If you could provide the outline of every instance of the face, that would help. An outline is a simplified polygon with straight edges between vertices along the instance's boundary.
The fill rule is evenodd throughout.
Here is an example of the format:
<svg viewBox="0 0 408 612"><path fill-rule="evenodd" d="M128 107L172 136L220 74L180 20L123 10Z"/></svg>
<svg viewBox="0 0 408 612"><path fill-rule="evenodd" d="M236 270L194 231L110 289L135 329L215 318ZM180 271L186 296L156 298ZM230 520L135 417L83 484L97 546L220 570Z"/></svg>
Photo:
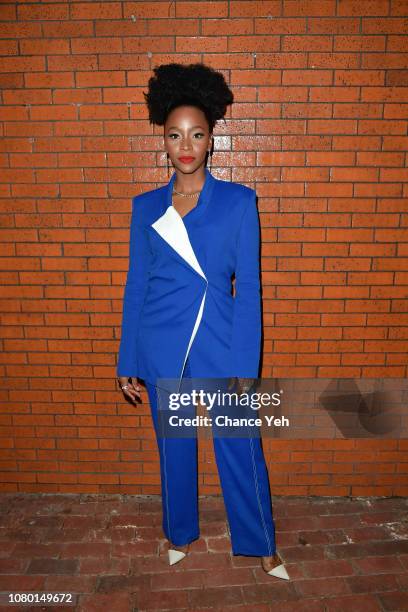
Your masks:
<svg viewBox="0 0 408 612"><path fill-rule="evenodd" d="M179 106L172 110L168 116L164 128L164 147L169 156L174 167L181 172L187 174L192 173L200 167L205 164L206 154L211 148L212 140L212 136L209 132L209 127L204 113L199 108L192 106ZM185 157L195 158L187 160L179 159Z"/></svg>

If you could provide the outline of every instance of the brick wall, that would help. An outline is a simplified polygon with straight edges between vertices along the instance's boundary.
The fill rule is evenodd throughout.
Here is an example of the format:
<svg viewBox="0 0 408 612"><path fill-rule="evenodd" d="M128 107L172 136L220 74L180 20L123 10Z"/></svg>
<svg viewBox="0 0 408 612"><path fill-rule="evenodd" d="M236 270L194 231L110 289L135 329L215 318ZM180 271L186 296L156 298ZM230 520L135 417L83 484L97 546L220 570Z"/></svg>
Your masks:
<svg viewBox="0 0 408 612"><path fill-rule="evenodd" d="M162 129L150 128L142 95L154 65L170 61L203 61L224 72L237 100L215 132L214 174L219 178L246 183L258 191L263 243L264 348L263 377L407 377L408 356L408 216L407 195L408 2L404 0L332 0L243 2L3 2L1 3L1 179L2 385L0 409L0 488L5 491L160 493L158 459L148 404L137 409L125 402L117 388L115 370L127 260L131 196L168 182L161 146ZM408 440L267 440L264 445L274 494L407 495ZM200 445L200 493L218 493L220 488L210 440Z"/></svg>

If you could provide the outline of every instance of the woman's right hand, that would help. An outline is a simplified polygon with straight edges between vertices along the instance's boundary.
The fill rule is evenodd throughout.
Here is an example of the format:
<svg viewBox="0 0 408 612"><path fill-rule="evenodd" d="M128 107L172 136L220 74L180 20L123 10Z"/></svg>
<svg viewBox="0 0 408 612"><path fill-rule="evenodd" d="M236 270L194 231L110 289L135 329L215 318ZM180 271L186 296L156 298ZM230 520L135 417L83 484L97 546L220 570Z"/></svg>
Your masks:
<svg viewBox="0 0 408 612"><path fill-rule="evenodd" d="M135 405L138 399L141 403L141 398L140 391L141 393L141 388L137 381L137 378L131 377L118 377L118 381L123 393L127 399L130 399Z"/></svg>

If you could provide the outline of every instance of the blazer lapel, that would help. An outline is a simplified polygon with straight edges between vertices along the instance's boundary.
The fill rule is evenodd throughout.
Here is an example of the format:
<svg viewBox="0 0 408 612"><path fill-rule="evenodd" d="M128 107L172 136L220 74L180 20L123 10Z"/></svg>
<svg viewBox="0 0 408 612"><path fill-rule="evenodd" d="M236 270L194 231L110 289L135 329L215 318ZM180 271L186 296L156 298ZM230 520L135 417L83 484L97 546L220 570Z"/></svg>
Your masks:
<svg viewBox="0 0 408 612"><path fill-rule="evenodd" d="M168 184L164 193L164 211L158 219L152 223L150 227L157 232L170 248L171 251L190 269L192 269L203 278L207 280L191 244L185 224L182 218L172 204L172 199L173 185L177 174L174 172ZM205 168L205 181L196 205L189 214L189 218L196 217L203 213L210 199L214 185L215 180L207 168Z"/></svg>
<svg viewBox="0 0 408 612"><path fill-rule="evenodd" d="M192 268L201 276L205 279L207 279L198 261L192 246L185 226L182 219L179 214L173 206L169 206L164 214L151 225L171 248Z"/></svg>

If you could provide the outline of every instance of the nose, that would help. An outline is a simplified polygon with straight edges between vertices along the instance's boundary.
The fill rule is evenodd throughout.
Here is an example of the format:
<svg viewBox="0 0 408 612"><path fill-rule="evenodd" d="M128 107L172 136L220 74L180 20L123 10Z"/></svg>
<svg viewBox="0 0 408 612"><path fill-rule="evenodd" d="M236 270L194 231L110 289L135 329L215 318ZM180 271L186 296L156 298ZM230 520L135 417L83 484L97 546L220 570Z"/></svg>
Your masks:
<svg viewBox="0 0 408 612"><path fill-rule="evenodd" d="M183 138L182 141L181 145L181 149L185 149L187 150L191 149L191 143L189 138Z"/></svg>

